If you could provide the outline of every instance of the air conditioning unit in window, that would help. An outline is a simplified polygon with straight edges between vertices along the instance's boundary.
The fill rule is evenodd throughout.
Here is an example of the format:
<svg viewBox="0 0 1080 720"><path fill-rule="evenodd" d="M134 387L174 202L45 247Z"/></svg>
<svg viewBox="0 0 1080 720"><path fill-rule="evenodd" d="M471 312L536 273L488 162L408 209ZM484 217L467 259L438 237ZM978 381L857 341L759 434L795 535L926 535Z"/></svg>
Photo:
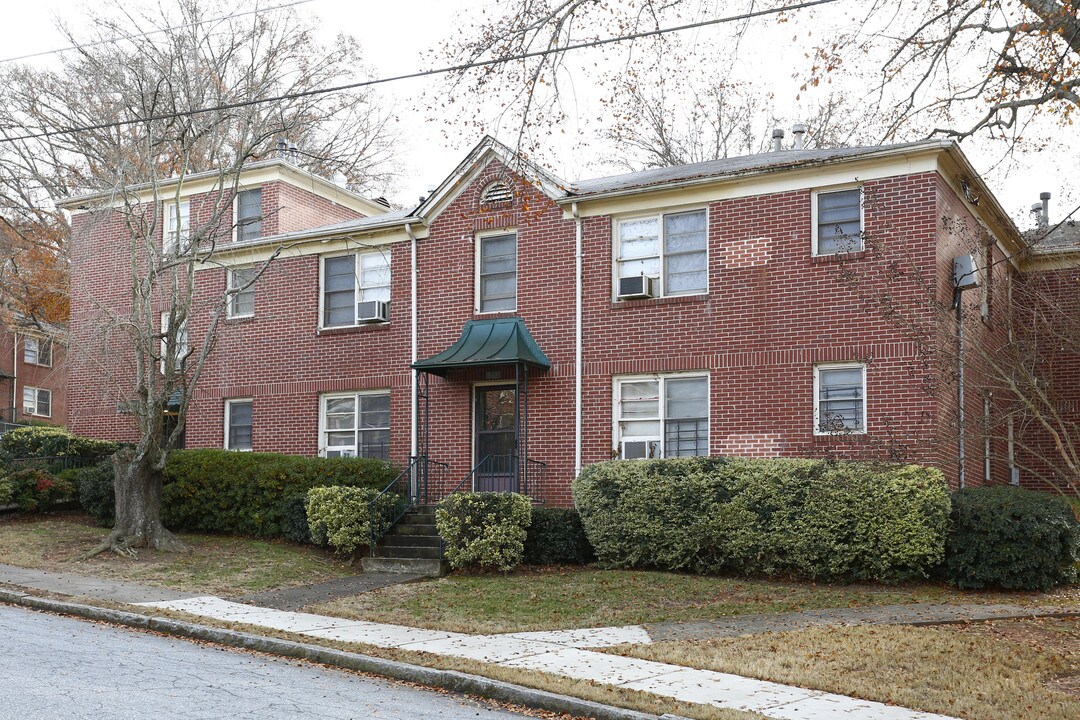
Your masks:
<svg viewBox="0 0 1080 720"><path fill-rule="evenodd" d="M643 275L637 276L623 277L618 279L618 299L624 299L650 298L654 297L653 284L653 278Z"/></svg>
<svg viewBox="0 0 1080 720"><path fill-rule="evenodd" d="M649 441L623 441L621 459L646 459L658 457L659 453L659 442L655 440Z"/></svg>
<svg viewBox="0 0 1080 720"><path fill-rule="evenodd" d="M365 301L357 303L357 319L358 323L389 322L389 303L384 301L375 301Z"/></svg>

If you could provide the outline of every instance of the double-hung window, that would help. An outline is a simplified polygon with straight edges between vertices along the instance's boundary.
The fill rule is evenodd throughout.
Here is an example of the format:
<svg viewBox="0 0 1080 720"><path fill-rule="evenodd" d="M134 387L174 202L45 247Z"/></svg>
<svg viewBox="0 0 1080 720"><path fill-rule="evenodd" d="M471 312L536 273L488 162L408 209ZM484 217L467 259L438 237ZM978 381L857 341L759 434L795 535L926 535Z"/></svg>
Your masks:
<svg viewBox="0 0 1080 720"><path fill-rule="evenodd" d="M225 402L225 448L231 450L252 451L253 419L253 402L251 398L245 399L230 399Z"/></svg>
<svg viewBox="0 0 1080 720"><path fill-rule="evenodd" d="M358 307L360 303L375 301L389 302L391 294L389 255L387 251L327 257L323 259L323 327L355 326L358 321Z"/></svg>
<svg viewBox="0 0 1080 720"><path fill-rule="evenodd" d="M639 459L707 455L709 451L709 381L707 375L673 375L669 376L627 377L616 380L616 414L619 457L626 459Z"/></svg>
<svg viewBox="0 0 1080 720"><path fill-rule="evenodd" d="M814 193L813 204L813 223L814 240L813 254L819 256L861 251L864 247L862 228L862 192L860 187L835 191L818 191Z"/></svg>
<svg viewBox="0 0 1080 720"><path fill-rule="evenodd" d="M51 417L51 390L29 387L24 387L23 394L23 413L26 415L32 415L44 417Z"/></svg>
<svg viewBox="0 0 1080 720"><path fill-rule="evenodd" d="M51 366L52 362L51 351L51 343L48 339L29 336L24 337L24 346L23 359L25 363L46 366Z"/></svg>
<svg viewBox="0 0 1080 720"><path fill-rule="evenodd" d="M249 190L241 191L236 194L236 241L253 240L262 236L262 208L261 187Z"/></svg>
<svg viewBox="0 0 1080 720"><path fill-rule="evenodd" d="M674 213L622 220L618 223L617 248L617 275L619 279L644 275L654 279L654 293L659 296L700 294L708 291L707 226L707 214L704 209L688 212Z"/></svg>
<svg viewBox="0 0 1080 720"><path fill-rule="evenodd" d="M814 389L815 399L814 412L815 434L821 435L840 434L858 434L866 432L866 366L860 363L817 365L814 370Z"/></svg>
<svg viewBox="0 0 1080 720"><path fill-rule="evenodd" d="M386 391L325 395L321 399L321 420L320 439L321 453L326 457L364 457L389 460L390 426L390 394Z"/></svg>
<svg viewBox="0 0 1080 720"><path fill-rule="evenodd" d="M478 312L514 311L517 306L517 236L513 233L488 236L480 236L478 243Z"/></svg>
<svg viewBox="0 0 1080 720"><path fill-rule="evenodd" d="M161 374L166 374L166 361L171 358L172 366L175 371L181 370L189 350L186 321L180 324L172 338L172 345L170 349L169 324L170 312L162 312L161 317L160 366Z"/></svg>
<svg viewBox="0 0 1080 720"><path fill-rule="evenodd" d="M163 242L163 253L168 254L174 254L180 251L186 251L186 247L190 229L190 206L189 201L183 200L178 202L166 201L165 206L165 222Z"/></svg>
<svg viewBox="0 0 1080 720"><path fill-rule="evenodd" d="M228 300L227 317L234 318L253 317L255 312L255 290L254 285L257 269L253 267L247 268L233 268L228 270L228 291L230 295Z"/></svg>

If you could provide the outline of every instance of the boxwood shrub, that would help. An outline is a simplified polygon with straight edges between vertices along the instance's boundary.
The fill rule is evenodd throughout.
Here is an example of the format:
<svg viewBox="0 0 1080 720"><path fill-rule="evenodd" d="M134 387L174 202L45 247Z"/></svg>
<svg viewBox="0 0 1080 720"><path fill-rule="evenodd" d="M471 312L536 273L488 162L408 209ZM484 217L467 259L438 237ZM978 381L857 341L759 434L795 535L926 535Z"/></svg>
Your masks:
<svg viewBox="0 0 1080 720"><path fill-rule="evenodd" d="M732 459L704 457L655 460L611 461L586 467L573 485L573 496L588 536L602 564L613 567L646 567L707 573L730 572L746 574L785 575L815 579L896 581L925 575L942 561L951 502L942 474L935 469L916 466L886 467L851 462L787 459Z"/></svg>
<svg viewBox="0 0 1080 720"><path fill-rule="evenodd" d="M312 542L307 514L307 493L294 493L285 497L282 507L283 515L283 537L288 540L300 544L311 544Z"/></svg>
<svg viewBox="0 0 1080 720"><path fill-rule="evenodd" d="M332 486L312 488L307 495L306 510L311 541L319 545L328 545L340 554L350 554L370 544L371 502L376 499L375 521L378 525L376 531L381 535L388 525L404 508L404 498L394 493L381 494L381 489L360 487Z"/></svg>
<svg viewBox="0 0 1080 720"><path fill-rule="evenodd" d="M527 497L514 493L470 493L454 493L441 502L436 511L436 523L439 534L445 545L445 556L451 567L456 568L471 566L509 571L521 563L524 555L524 544L532 516L531 502Z"/></svg>
<svg viewBox="0 0 1080 720"><path fill-rule="evenodd" d="M163 491L162 520L169 529L233 533L258 537L282 537L285 531L284 499L290 495L307 492L313 487L340 486L382 489L397 475L397 469L384 461L359 458L314 458L272 454L203 449L174 451L166 465L166 484Z"/></svg>
<svg viewBox="0 0 1080 720"><path fill-rule="evenodd" d="M0 435L0 456L7 460L28 458L55 457L99 459L113 454L118 447L116 443L80 437L58 427L39 427L31 426L18 428Z"/></svg>
<svg viewBox="0 0 1080 720"><path fill-rule="evenodd" d="M1080 560L1080 525L1068 503L1059 497L1009 486L966 488L953 495L952 530L948 538L945 568L946 578L961 588L999 587L1008 589L1043 590L1075 580L1075 563Z"/></svg>
<svg viewBox="0 0 1080 720"><path fill-rule="evenodd" d="M78 500L83 509L95 517L99 525L110 528L115 522L114 470L111 460L106 459L89 466L68 471L76 480L78 491Z"/></svg>
<svg viewBox="0 0 1080 720"><path fill-rule="evenodd" d="M531 523L528 528L524 546L524 563L542 565L559 564L584 564L592 561L595 557L593 549L587 538L580 515L576 509L568 508L533 508Z"/></svg>

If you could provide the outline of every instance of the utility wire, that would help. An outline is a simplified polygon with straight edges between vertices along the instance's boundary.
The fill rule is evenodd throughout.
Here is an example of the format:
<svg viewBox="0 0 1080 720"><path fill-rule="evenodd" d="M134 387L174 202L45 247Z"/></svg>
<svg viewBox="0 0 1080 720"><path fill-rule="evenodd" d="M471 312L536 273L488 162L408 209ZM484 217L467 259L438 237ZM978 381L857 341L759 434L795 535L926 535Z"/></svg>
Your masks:
<svg viewBox="0 0 1080 720"><path fill-rule="evenodd" d="M458 72L474 68L493 66L517 60L523 60L656 36L693 29L750 19L837 2L839 0L808 0L788 6L751 12L608 38L572 44L557 48L550 48L501 57L346 84L327 88L315 89L251 100L239 101L185 111L159 114L125 120L5 137L0 137L0 144L103 129L123 127L148 122L171 119L245 107L283 100L297 99L448 73Z"/></svg>
<svg viewBox="0 0 1080 720"><path fill-rule="evenodd" d="M297 1L280 5L263 8L257 8L248 11L235 13L231 15L208 19L180 25L152 30L147 32L128 35L60 48L0 59L0 64L12 62L55 54L60 54L80 49L115 43L120 41L140 38L162 33L194 27L205 24L243 16L262 13L309 3L315 0L297 0Z"/></svg>

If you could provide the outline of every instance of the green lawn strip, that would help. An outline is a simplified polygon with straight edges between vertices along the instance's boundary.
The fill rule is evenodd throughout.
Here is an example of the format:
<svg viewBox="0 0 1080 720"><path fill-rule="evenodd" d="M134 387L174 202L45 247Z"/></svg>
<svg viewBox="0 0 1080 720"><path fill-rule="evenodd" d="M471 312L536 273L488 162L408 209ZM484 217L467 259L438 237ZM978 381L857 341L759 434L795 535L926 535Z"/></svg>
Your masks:
<svg viewBox="0 0 1080 720"><path fill-rule="evenodd" d="M107 553L84 561L72 562L75 558L93 548L108 533L83 514L65 513L33 518L8 516L0 519L0 562L24 567L71 573L227 597L281 587L316 583L357 573L355 568L319 549L276 541L227 536L182 534L181 538L192 550L188 554L172 554L141 550L136 560Z"/></svg>
<svg viewBox="0 0 1080 720"><path fill-rule="evenodd" d="M890 626L816 627L798 631L692 641L675 641L609 648L607 653L743 675L973 720L1012 720L1016 718L1038 718L1042 720L1072 720L1080 716L1080 619L1043 618L931 627Z"/></svg>
<svg viewBox="0 0 1080 720"><path fill-rule="evenodd" d="M903 586L851 585L845 586L696 576L662 572L603 570L584 568L556 568L543 570L529 569L506 575L456 574L440 579L397 586L312 606L309 611L337 616L459 632L494 633L714 619L727 616L828 608L915 603L1034 601L1033 594L959 593L941 585L926 583Z"/></svg>

